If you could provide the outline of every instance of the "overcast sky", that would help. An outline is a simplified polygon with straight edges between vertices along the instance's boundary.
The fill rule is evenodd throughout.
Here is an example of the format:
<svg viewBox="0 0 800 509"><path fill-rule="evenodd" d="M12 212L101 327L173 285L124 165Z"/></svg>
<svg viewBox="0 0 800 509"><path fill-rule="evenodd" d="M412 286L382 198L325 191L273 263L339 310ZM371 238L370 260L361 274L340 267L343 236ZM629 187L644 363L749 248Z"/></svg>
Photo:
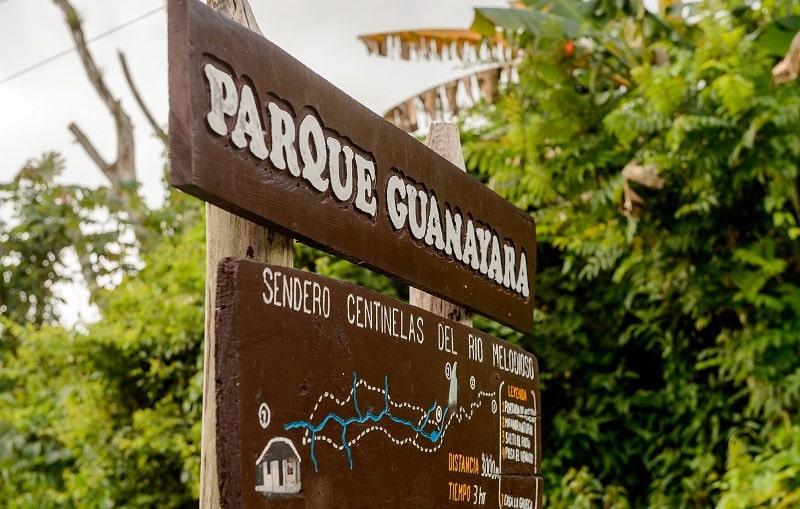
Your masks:
<svg viewBox="0 0 800 509"><path fill-rule="evenodd" d="M75 51L53 58L74 46L61 12L51 0L0 0L0 149L3 155L0 167L0 182L8 182L30 158L37 158L47 151L59 151L66 159L65 181L93 186L106 184L100 171L75 142L66 126L75 121L107 160L113 159L116 149L112 119L88 82ZM249 0L265 36L377 114L415 94L462 73L457 62L408 63L369 55L357 36L361 34L419 28L468 28L473 18L473 7L507 7L509 0ZM160 146L130 94L116 56L118 50L124 52L142 96L160 123L166 125L168 114L165 0L112 1L106 0L73 0L73 5L82 17L85 36L92 41L89 46L114 95L122 100L135 125L137 170L150 206L159 205L162 195L163 154Z"/></svg>

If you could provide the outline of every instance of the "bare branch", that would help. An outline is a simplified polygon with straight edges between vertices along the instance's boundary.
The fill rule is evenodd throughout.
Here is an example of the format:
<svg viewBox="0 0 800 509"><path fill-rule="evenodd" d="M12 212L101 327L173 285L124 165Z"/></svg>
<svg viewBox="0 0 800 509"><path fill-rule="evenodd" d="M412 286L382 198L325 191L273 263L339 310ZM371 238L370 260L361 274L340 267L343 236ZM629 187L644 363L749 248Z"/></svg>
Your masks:
<svg viewBox="0 0 800 509"><path fill-rule="evenodd" d="M82 28L80 17L70 3L66 0L53 0L62 10L70 30L78 52L89 79L98 94L111 110L112 104L116 102L105 84L92 56L89 51Z"/></svg>
<svg viewBox="0 0 800 509"><path fill-rule="evenodd" d="M68 127L75 137L77 141L83 148L89 156L107 177L112 181L112 166L105 161L88 138L78 126L74 123L70 123Z"/></svg>
<svg viewBox="0 0 800 509"><path fill-rule="evenodd" d="M117 136L117 157L114 162L100 167L114 186L121 184L129 184L136 181L136 175L134 157L134 146L133 127L130 119L123 109L119 101L113 97L96 65L94 59L89 51L78 14L68 0L53 0L63 12L83 65L89 79L95 90L108 109L114 119ZM96 163L98 162L96 150L88 153ZM84 148L87 148L86 139L84 135L84 141L78 140Z"/></svg>
<svg viewBox="0 0 800 509"><path fill-rule="evenodd" d="M136 101L155 133L162 142L168 149L169 146L169 140L168 135L159 125L144 102L133 80L127 64L127 61L123 53L118 51L118 57L120 61L126 81Z"/></svg>

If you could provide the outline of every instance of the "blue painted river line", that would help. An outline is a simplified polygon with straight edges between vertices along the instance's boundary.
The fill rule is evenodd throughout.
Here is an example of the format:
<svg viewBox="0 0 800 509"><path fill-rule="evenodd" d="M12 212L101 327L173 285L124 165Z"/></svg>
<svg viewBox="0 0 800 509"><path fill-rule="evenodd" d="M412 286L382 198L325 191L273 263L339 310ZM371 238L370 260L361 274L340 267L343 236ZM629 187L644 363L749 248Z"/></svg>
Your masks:
<svg viewBox="0 0 800 509"><path fill-rule="evenodd" d="M296 429L307 429L311 434L311 457L316 471L318 471L318 462L315 454L316 434L321 431L330 423L335 422L342 426L341 439L343 448L347 453L350 469L353 468L352 452L346 438L348 427L352 424L364 424L369 422L376 423L386 419L407 427L434 443L438 441L442 435L446 416L450 408L446 408L440 420L439 427L427 432L424 429L438 405L436 399L426 412L419 426L408 420L393 415L389 406L389 390L388 375L384 381L384 408L375 415L369 410L365 415L359 407L357 398L358 388L358 376L354 371L352 391L355 415L347 418L331 413L326 416L316 425L309 421L296 421L288 423L283 428L287 430Z"/></svg>

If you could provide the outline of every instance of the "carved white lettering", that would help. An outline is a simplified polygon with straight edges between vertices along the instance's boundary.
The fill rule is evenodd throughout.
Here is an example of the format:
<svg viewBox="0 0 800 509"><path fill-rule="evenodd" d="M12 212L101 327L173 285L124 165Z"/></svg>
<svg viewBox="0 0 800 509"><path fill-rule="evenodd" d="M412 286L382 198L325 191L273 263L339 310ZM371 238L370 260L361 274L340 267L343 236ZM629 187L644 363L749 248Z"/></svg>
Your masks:
<svg viewBox="0 0 800 509"><path fill-rule="evenodd" d="M458 261L492 282L502 286L527 298L529 294L528 273L524 251L517 258L517 252L512 242L501 242L501 237L488 225L479 223L467 215L466 221L458 209L453 209L448 203L440 204L435 193L404 177L398 173L388 176L386 187L386 207L389 220L394 230L407 230L413 239L433 248ZM444 214L444 225L441 219Z"/></svg>
<svg viewBox="0 0 800 509"><path fill-rule="evenodd" d="M342 146L341 142L335 138L329 137L327 140L329 155L329 167L331 187L333 191L335 198L341 202L347 202L352 198L354 189L352 171L354 154L352 149L348 146ZM340 165L343 156L344 162L344 166Z"/></svg>
<svg viewBox="0 0 800 509"><path fill-rule="evenodd" d="M323 193L330 193L339 201L345 203L352 201L355 209L371 217L377 216L378 199L375 193L377 174L374 160L364 151L344 142L333 135L326 135L325 127L314 114L306 114L301 120L295 117L292 112L275 101L267 101L262 110L268 115L268 120L262 120L254 92L249 85L243 84L239 94L234 78L228 72L209 63L204 66L204 72L209 85L210 107L206 119L211 131L220 136L230 136L232 145L240 149L248 149L252 155L261 160L268 160L276 170L287 170L291 176L303 178L310 188ZM229 134L228 117L235 117L234 128Z"/></svg>
<svg viewBox="0 0 800 509"><path fill-rule="evenodd" d="M271 120L271 134L272 148L270 156L270 160L275 167L282 170L289 169L291 175L296 176L300 176L300 170L297 158L297 154L294 149L295 135L295 127L294 120L291 115L274 102L268 104Z"/></svg>
<svg viewBox="0 0 800 509"><path fill-rule="evenodd" d="M211 64L204 65L204 72L209 83L210 95L210 103L211 109L205 117L212 131L221 136L228 135L228 128L225 117L235 115L238 105L238 95L233 78L227 73L217 68Z"/></svg>
<svg viewBox="0 0 800 509"><path fill-rule="evenodd" d="M231 139L235 146L239 148L244 148L248 146L247 138L250 138L249 148L251 153L260 160L266 159L268 152L263 136L263 129L258 110L252 90L248 85L243 85L241 92L237 118L234 130L231 134Z"/></svg>
<svg viewBox="0 0 800 509"><path fill-rule="evenodd" d="M265 304L289 309L309 315L315 315L327 318L330 316L331 302L331 295L330 288L318 282L293 276L287 276L282 272L266 266L262 273L264 288L262 292L262 299Z"/></svg>
<svg viewBox="0 0 800 509"><path fill-rule="evenodd" d="M328 178L323 176L327 161L327 154L325 137L319 122L313 115L307 115L300 124L299 133L299 141L300 155L303 162L303 169L302 176L318 191L323 192L327 191L329 183Z"/></svg>
<svg viewBox="0 0 800 509"><path fill-rule="evenodd" d="M426 246L457 262L485 279L525 298L531 295L526 253L510 239L505 240L491 225L447 202L440 202L435 191L403 175L401 170L394 168L386 180L378 178L376 161L369 153L327 128L316 114L306 112L302 118L294 113L292 107L274 96L260 105L255 92L248 83L239 83L229 71L208 62L203 68L209 91L209 109L205 116L210 131L221 137L229 136L232 147L249 152L255 158L270 163L263 165L272 170L284 170L308 188L331 196L340 203L352 203L353 209L372 218L377 216L379 198L376 193L378 182L385 182L385 204L389 222L395 231L405 230L421 246ZM284 302L276 295L273 301L279 306Z"/></svg>
<svg viewBox="0 0 800 509"><path fill-rule="evenodd" d="M376 169L373 161L364 157L356 153L355 158L356 165L357 185L355 207L359 210L370 216L375 217L377 210L377 199L373 193L374 191L376 179Z"/></svg>
<svg viewBox="0 0 800 509"><path fill-rule="evenodd" d="M408 213L408 208L404 201L406 198L406 189L401 177L393 175L389 177L387 185L387 205L390 221L393 227L397 230L402 229L406 221Z"/></svg>
<svg viewBox="0 0 800 509"><path fill-rule="evenodd" d="M371 330L392 337L423 345L425 339L424 332L424 318L413 314L406 314L404 309L385 304L378 300L371 300L363 296L348 294L346 300L347 322L359 328Z"/></svg>

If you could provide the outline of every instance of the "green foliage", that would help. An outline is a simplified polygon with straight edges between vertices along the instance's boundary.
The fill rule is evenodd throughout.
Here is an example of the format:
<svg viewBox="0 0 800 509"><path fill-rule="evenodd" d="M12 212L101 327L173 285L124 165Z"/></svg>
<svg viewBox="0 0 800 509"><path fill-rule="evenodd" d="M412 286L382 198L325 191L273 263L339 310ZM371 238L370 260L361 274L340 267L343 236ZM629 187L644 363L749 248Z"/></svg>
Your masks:
<svg viewBox="0 0 800 509"><path fill-rule="evenodd" d="M347 281L396 298L408 298L408 285L395 281L388 277L324 252L304 245L298 242L294 242L294 264L296 268Z"/></svg>
<svg viewBox="0 0 800 509"><path fill-rule="evenodd" d="M550 487L548 491L559 493L548 506L557 509L570 509L581 508L589 509L600 507L611 509L628 509L632 506L628 501L624 488L616 486L605 486L584 467L579 470L573 469L568 470L558 486Z"/></svg>
<svg viewBox="0 0 800 509"><path fill-rule="evenodd" d="M74 385L75 360L64 355L64 345L69 344L71 336L64 328L44 326L37 332L32 325L23 328L4 317L0 323L6 330L3 336L4 348L11 339L20 344L13 353L4 349L0 361L0 459L0 498L11 508L48 507L61 507L65 485L64 473L75 461L73 454L60 440L52 424L65 420L65 416L57 404L61 384ZM35 335L38 339L36 343L24 341L28 335Z"/></svg>
<svg viewBox="0 0 800 509"><path fill-rule="evenodd" d="M529 50L519 69L519 82L508 88L501 103L482 112L489 120L461 135L468 166L500 194L535 215L538 239L535 331L516 340L539 357L545 408L543 466L548 507L718 507L793 506L798 501L794 453L800 443L799 354L800 229L799 173L800 91L795 84L773 88L769 71L776 62L758 36L796 7L774 1L760 11L721 1L698 5L691 25L679 18L642 15L636 3L596 2L579 37L569 31L537 28L517 37ZM655 167L664 185L651 187L623 178L622 169L630 163ZM512 9L501 16L482 9L476 19L519 29ZM564 48L572 38L575 52Z"/></svg>
<svg viewBox="0 0 800 509"><path fill-rule="evenodd" d="M139 276L126 281L108 297L104 320L91 327L86 339L97 354L93 357L94 368L106 381L103 392L90 406L109 400L120 405L119 409L112 410L102 428L111 432L103 458L106 462L101 469L96 461L76 473L76 479L89 487L95 487L92 478L97 468L103 477L113 470L124 470L127 476L104 490L103 496L118 501L130 501L131 505L180 507L197 497L199 470L199 447L201 414L204 296L203 283L204 263L204 231L201 224L186 231L183 235L166 240L153 253L146 256L146 267Z"/></svg>
<svg viewBox="0 0 800 509"><path fill-rule="evenodd" d="M197 503L199 479L204 307L204 228L198 201L175 193L168 198L164 209L152 213L153 227L162 233L158 246L141 253L142 271L125 277L114 289L98 290L103 319L82 332L32 323L22 325L5 316L0 327L0 445L0 498L7 507L188 507Z"/></svg>
<svg viewBox="0 0 800 509"><path fill-rule="evenodd" d="M131 260L134 247L124 234L126 230L125 218L112 191L107 188L90 189L72 185L59 185L55 181L63 170L63 159L55 153L48 153L39 160L30 160L11 183L0 184L0 198L3 204L3 218L0 223L0 312L15 323L54 324L57 320L56 308L61 300L54 291L58 284L83 280L90 288L95 289L112 276L134 269ZM77 256L81 271L75 275L73 265L67 260Z"/></svg>
<svg viewBox="0 0 800 509"><path fill-rule="evenodd" d="M773 432L759 451L754 453L748 435L743 433L729 439L728 452L729 465L726 474L721 483L726 492L720 499L717 505L717 509L734 509L756 507L773 507L777 509L787 509L800 505L800 444L797 439L800 434L800 426L783 424Z"/></svg>

